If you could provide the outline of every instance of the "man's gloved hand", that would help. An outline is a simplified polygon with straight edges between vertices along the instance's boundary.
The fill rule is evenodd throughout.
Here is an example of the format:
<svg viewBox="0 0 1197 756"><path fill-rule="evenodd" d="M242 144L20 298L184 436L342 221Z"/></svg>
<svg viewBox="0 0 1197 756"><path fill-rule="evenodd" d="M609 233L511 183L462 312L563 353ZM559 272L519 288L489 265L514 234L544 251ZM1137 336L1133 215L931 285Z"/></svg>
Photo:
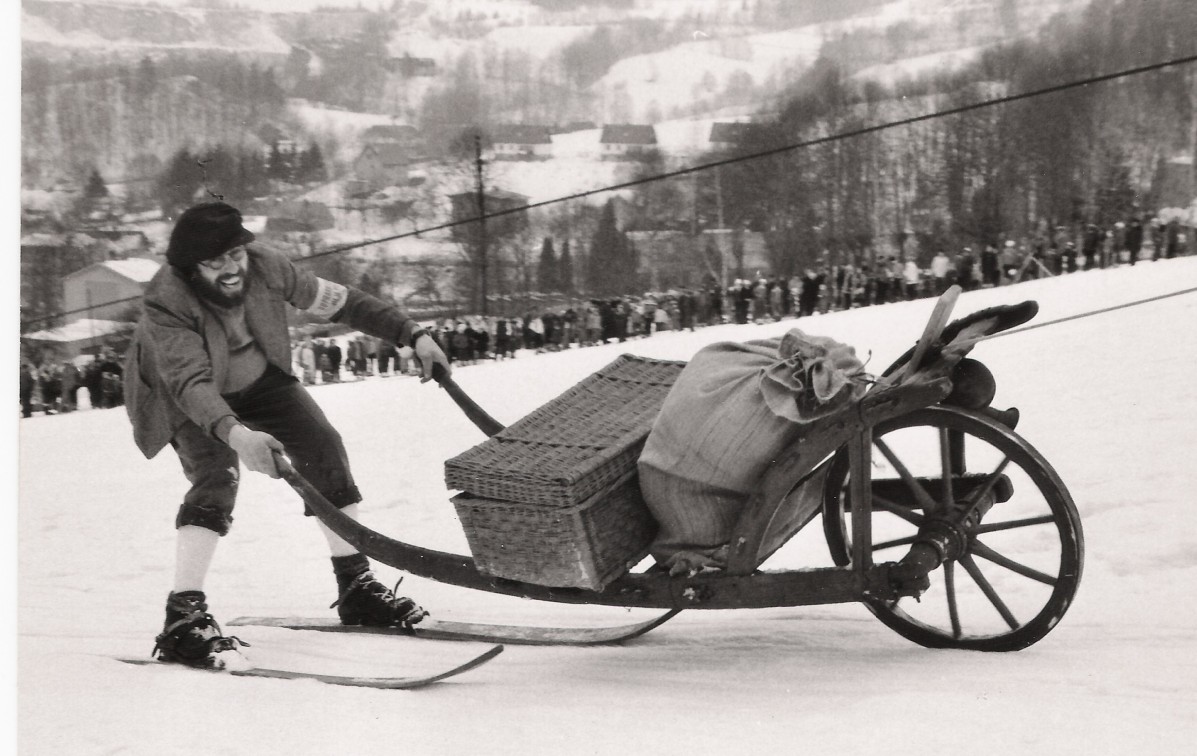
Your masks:
<svg viewBox="0 0 1197 756"><path fill-rule="evenodd" d="M421 383L431 380L433 375L433 364L438 363L443 367L446 375L451 374L451 366L445 354L435 340L426 333L422 333L417 338L413 346L416 358L421 366Z"/></svg>
<svg viewBox="0 0 1197 756"><path fill-rule="evenodd" d="M240 459L249 470L262 473L276 479L280 477L274 458L274 451L284 452L283 444L269 434L250 429L243 425L233 425L228 434L228 444L238 455Z"/></svg>

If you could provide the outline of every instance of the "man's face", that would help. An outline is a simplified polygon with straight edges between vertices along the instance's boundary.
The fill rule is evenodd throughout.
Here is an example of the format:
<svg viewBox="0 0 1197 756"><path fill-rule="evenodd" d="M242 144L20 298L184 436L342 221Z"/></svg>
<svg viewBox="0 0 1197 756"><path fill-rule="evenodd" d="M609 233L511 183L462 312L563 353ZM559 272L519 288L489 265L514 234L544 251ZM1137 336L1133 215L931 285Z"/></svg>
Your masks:
<svg viewBox="0 0 1197 756"><path fill-rule="evenodd" d="M246 247L242 244L215 258L197 264L197 275L195 282L201 295L221 305L228 306L240 303L244 297L247 256Z"/></svg>

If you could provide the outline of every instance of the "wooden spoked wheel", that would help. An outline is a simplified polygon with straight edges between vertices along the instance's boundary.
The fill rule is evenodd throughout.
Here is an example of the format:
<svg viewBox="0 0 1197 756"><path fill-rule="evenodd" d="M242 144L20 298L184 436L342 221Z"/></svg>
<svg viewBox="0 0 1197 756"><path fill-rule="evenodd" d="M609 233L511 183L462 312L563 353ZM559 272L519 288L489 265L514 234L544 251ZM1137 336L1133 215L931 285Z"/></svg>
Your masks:
<svg viewBox="0 0 1197 756"><path fill-rule="evenodd" d="M988 416L943 406L919 410L874 428L871 458L872 556L874 563L899 562L923 531L949 528L955 545L944 564L929 575L931 586L919 599L907 597L896 600L868 599L865 604L881 621L907 639L927 647L998 651L1020 650L1043 638L1063 617L1079 585L1083 561L1083 536L1079 516L1067 489L1047 461L1020 437ZM852 563L850 473L848 448L837 450L824 489L822 521L833 561L841 567Z"/></svg>

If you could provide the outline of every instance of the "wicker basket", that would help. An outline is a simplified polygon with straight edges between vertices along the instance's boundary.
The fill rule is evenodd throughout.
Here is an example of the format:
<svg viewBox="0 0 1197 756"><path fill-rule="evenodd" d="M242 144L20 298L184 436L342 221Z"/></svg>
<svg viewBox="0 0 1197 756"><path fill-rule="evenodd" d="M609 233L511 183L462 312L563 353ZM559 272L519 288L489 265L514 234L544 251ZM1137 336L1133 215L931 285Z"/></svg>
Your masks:
<svg viewBox="0 0 1197 756"><path fill-rule="evenodd" d="M573 587L599 591L645 557L657 527L641 497L636 475L633 471L608 489L597 493L588 501L568 507L550 507L503 501L461 494L452 499L478 570L493 576L553 587Z"/></svg>
<svg viewBox="0 0 1197 756"><path fill-rule="evenodd" d="M685 363L624 355L486 441L445 463L446 486L486 499L563 507L579 505L622 479L635 465L645 440L665 398Z"/></svg>

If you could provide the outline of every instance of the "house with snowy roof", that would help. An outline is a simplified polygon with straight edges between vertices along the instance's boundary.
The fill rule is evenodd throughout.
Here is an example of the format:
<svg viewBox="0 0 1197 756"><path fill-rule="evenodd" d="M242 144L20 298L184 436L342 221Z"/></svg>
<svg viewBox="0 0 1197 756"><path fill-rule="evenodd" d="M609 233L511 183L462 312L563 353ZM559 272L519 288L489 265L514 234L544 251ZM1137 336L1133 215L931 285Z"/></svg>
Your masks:
<svg viewBox="0 0 1197 756"><path fill-rule="evenodd" d="M70 360L85 354L98 354L104 347L110 347L123 340L127 342L127 334L134 330L136 324L132 322L90 318L82 318L57 327L49 328L20 335L22 345L28 345L42 349L51 348L56 359Z"/></svg>
<svg viewBox="0 0 1197 756"><path fill-rule="evenodd" d="M749 122L717 122L712 124L709 141L714 149L729 149L754 142L759 143L770 135L770 129L764 124Z"/></svg>
<svg viewBox="0 0 1197 756"><path fill-rule="evenodd" d="M1153 190L1158 198L1159 208L1188 208L1197 203L1197 167L1192 154L1179 154L1160 161L1154 183Z"/></svg>
<svg viewBox="0 0 1197 756"><path fill-rule="evenodd" d="M409 182L408 168L414 162L412 153L408 147L402 144L391 142L366 143L354 161L352 168L355 191L370 193L389 186L403 186Z"/></svg>
<svg viewBox="0 0 1197 756"><path fill-rule="evenodd" d="M492 129L490 135L495 159L526 160L548 159L552 157L551 127L543 125L501 125Z"/></svg>
<svg viewBox="0 0 1197 756"><path fill-rule="evenodd" d="M486 213L490 214L512 211L527 204L529 198L525 195L496 188L492 188L485 191L483 200ZM478 193L473 190L449 195L451 206L451 219L456 222L477 219L480 214ZM526 212L508 212L510 213L486 221L487 233L494 238L503 237L527 226L528 218ZM478 223L463 223L451 228L451 234L455 241L466 243L476 243L480 228Z"/></svg>
<svg viewBox="0 0 1197 756"><path fill-rule="evenodd" d="M298 141L290 134L284 131L278 126L272 123L267 123L258 129L257 134L263 145L262 150L263 157L269 160L276 151L281 155L296 155L300 149Z"/></svg>
<svg viewBox="0 0 1197 756"><path fill-rule="evenodd" d="M109 260L93 264L66 275L62 282L64 310L70 314L66 316L68 322L85 318L100 320L124 320L134 311L145 288L161 266L160 262L145 258L129 258L122 260Z"/></svg>
<svg viewBox="0 0 1197 756"><path fill-rule="evenodd" d="M603 158L622 159L642 159L656 155L658 145L655 129L652 125L619 124L603 126L599 142Z"/></svg>
<svg viewBox="0 0 1197 756"><path fill-rule="evenodd" d="M421 134L416 127L406 124L377 124L369 127L362 133L361 140L364 144L378 144L387 143L411 146L419 144L422 140Z"/></svg>
<svg viewBox="0 0 1197 756"><path fill-rule="evenodd" d="M266 232L275 234L298 233L313 233L334 228L335 220L330 209L323 202L299 199L281 201L269 208L264 227Z"/></svg>
<svg viewBox="0 0 1197 756"><path fill-rule="evenodd" d="M405 78L435 76L437 72L437 65L435 60L431 58L413 56L406 52L402 57L388 57L383 65L387 70Z"/></svg>

